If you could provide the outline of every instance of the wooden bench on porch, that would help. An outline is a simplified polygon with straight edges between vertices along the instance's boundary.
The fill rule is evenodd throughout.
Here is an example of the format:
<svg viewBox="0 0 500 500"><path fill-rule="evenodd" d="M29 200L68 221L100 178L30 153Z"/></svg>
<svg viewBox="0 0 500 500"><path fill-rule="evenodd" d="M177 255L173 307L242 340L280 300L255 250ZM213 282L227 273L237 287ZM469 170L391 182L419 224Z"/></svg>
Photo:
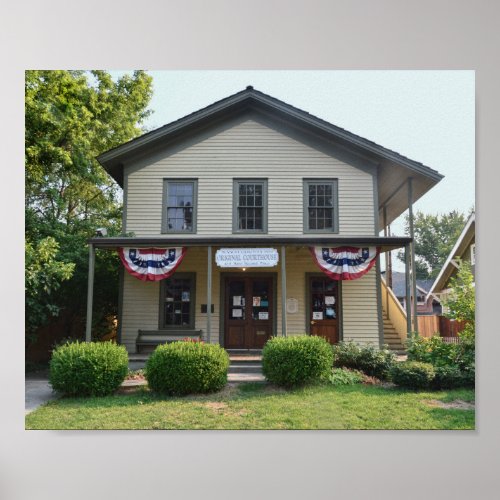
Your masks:
<svg viewBox="0 0 500 500"><path fill-rule="evenodd" d="M195 340L201 339L202 334L202 330L143 330L139 329L136 341L136 352L141 353L142 348L149 347L155 348L159 345L180 340L187 338Z"/></svg>

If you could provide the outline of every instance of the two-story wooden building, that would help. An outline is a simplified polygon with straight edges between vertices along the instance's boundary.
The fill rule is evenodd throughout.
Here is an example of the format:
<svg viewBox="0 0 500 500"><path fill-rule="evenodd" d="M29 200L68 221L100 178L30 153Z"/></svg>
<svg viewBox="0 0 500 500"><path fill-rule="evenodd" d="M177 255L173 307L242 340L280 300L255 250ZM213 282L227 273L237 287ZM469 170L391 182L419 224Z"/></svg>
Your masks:
<svg viewBox="0 0 500 500"><path fill-rule="evenodd" d="M120 290L119 340L131 353L149 343L200 335L203 339L236 349L261 348L270 335L319 334L334 342L342 339L381 345L384 341L379 253L404 246L407 250L407 272L411 267L411 238L380 236L382 230L443 178L438 172L249 87L244 90L100 155L98 160L123 189L123 233L130 236L93 238L90 242L90 258L87 336L90 340L94 249L119 250L125 269ZM413 292L407 279L408 298ZM408 331L412 328L408 308Z"/></svg>

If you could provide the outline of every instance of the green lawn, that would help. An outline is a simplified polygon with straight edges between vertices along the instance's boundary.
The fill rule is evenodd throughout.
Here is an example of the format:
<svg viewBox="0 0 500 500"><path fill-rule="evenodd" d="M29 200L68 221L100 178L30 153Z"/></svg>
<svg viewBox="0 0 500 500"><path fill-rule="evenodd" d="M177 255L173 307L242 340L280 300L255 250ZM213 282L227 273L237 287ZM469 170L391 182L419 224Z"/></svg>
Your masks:
<svg viewBox="0 0 500 500"><path fill-rule="evenodd" d="M26 429L475 429L475 413L473 409L451 408L442 408L442 403L460 402L474 403L474 390L457 390L430 392L413 392L377 386L316 386L290 391L281 390L262 383L248 383L229 387L216 394L178 398L161 398L142 388L133 393L100 398L63 399L51 402L26 416Z"/></svg>

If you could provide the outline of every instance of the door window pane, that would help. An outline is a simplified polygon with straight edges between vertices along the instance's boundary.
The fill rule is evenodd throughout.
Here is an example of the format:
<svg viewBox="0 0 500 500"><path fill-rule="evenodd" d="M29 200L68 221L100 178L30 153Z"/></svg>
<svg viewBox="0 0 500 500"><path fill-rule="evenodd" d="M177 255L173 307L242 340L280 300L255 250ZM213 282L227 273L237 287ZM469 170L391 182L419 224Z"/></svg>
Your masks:
<svg viewBox="0 0 500 500"><path fill-rule="evenodd" d="M311 319L315 321L336 319L338 310L337 297L338 296L337 289L338 286L336 281L325 278L313 278L311 281L311 292L310 301Z"/></svg>
<svg viewBox="0 0 500 500"><path fill-rule="evenodd" d="M242 281L231 281L229 284L229 295L228 314L230 320L243 321L245 320L245 283Z"/></svg>
<svg viewBox="0 0 500 500"><path fill-rule="evenodd" d="M252 320L266 321L270 319L270 290L269 281L258 281L254 280L252 286Z"/></svg>

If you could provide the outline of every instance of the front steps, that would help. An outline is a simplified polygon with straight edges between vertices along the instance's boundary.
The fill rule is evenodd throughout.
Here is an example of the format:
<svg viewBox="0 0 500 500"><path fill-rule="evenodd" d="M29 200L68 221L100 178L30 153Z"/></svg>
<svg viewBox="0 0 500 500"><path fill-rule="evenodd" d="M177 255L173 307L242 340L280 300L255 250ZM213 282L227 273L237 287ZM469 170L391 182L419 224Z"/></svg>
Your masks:
<svg viewBox="0 0 500 500"><path fill-rule="evenodd" d="M231 349L227 351L230 358L230 365L228 373L228 382L250 382L265 381L262 371L262 350L241 350ZM150 353L142 353L138 354L129 354L129 368L133 370L143 369Z"/></svg>
<svg viewBox="0 0 500 500"><path fill-rule="evenodd" d="M230 364L228 378L228 382L245 381L264 381L265 379L262 372L262 350L245 350L227 349L230 359Z"/></svg>

